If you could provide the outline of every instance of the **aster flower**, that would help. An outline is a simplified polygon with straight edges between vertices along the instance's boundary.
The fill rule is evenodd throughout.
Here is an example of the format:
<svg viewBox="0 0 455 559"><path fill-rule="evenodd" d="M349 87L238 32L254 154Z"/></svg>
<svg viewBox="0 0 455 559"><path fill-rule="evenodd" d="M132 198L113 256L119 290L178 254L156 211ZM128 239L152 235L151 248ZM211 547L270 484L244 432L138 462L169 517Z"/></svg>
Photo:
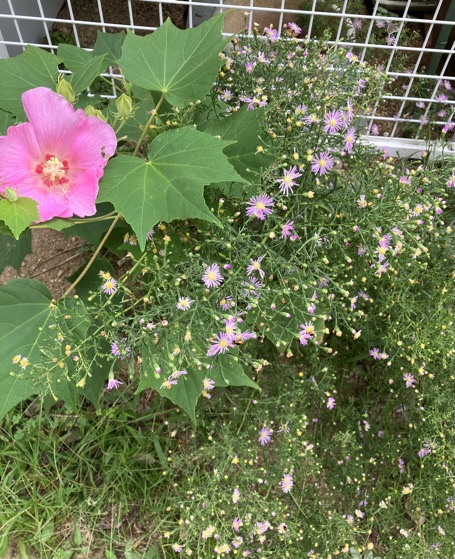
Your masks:
<svg viewBox="0 0 455 559"><path fill-rule="evenodd" d="M238 332L235 336L235 343L240 344L248 340L249 339L256 339L257 337L255 333L250 332L247 330L243 332Z"/></svg>
<svg viewBox="0 0 455 559"><path fill-rule="evenodd" d="M219 304L221 308L223 311L227 311L231 309L232 305L232 296L227 296L219 301Z"/></svg>
<svg viewBox="0 0 455 559"><path fill-rule="evenodd" d="M111 354L119 359L124 359L130 356L131 352L131 349L124 344L124 342L115 341L111 343Z"/></svg>
<svg viewBox="0 0 455 559"><path fill-rule="evenodd" d="M312 172L316 174L320 174L321 176L325 174L332 169L333 165L334 165L334 161L332 157L328 152L320 152L319 155L314 155L312 162Z"/></svg>
<svg viewBox="0 0 455 559"><path fill-rule="evenodd" d="M174 384L175 385L176 385L178 381L177 379L173 379L170 377L169 377L161 384L160 388L161 390L164 389L170 390Z"/></svg>
<svg viewBox="0 0 455 559"><path fill-rule="evenodd" d="M185 311L189 309L194 301L189 299L188 297L180 297L175 307L179 310Z"/></svg>
<svg viewBox="0 0 455 559"><path fill-rule="evenodd" d="M303 175L297 171L297 167L293 166L288 170L284 169L282 178L275 181L280 183L279 186L280 191L287 196L294 191L292 187L298 184L295 180Z"/></svg>
<svg viewBox="0 0 455 559"><path fill-rule="evenodd" d="M220 271L219 265L215 263L211 265L206 268L202 278L204 283L207 288L218 287L224 281Z"/></svg>
<svg viewBox="0 0 455 559"><path fill-rule="evenodd" d="M247 202L247 206L246 215L249 217L253 216L261 220L265 220L265 217L273 213L272 209L274 205L273 199L266 194L262 194L258 196L254 196Z"/></svg>
<svg viewBox="0 0 455 559"><path fill-rule="evenodd" d="M288 24L288 28L295 34L298 35L301 33L302 29L297 24L293 22L289 22Z"/></svg>
<svg viewBox="0 0 455 559"><path fill-rule="evenodd" d="M410 373L405 373L403 376L403 380L404 380L406 384L406 388L414 387L414 386L417 382L416 378Z"/></svg>
<svg viewBox="0 0 455 559"><path fill-rule="evenodd" d="M175 543L171 545L173 551L179 553L182 551L183 547L182 545Z"/></svg>
<svg viewBox="0 0 455 559"><path fill-rule="evenodd" d="M209 391L213 390L214 386L215 388L215 383L212 379L208 378L204 378L203 381L202 380L204 390Z"/></svg>
<svg viewBox="0 0 455 559"><path fill-rule="evenodd" d="M6 186L16 190L19 196L29 197L37 202L40 221L46 221L56 217L66 218L76 215L80 217L90 216L96 213L95 201L98 194L98 182L103 174L107 159L115 153L117 142L115 132L108 124L93 116L87 117L84 111L80 109L76 111L68 101L58 94L45 87L39 87L22 93L22 102L29 121L8 128L6 136L0 136L0 176L2 180L0 187L0 193L4 193Z"/></svg>
<svg viewBox="0 0 455 559"><path fill-rule="evenodd" d="M234 347L234 343L232 337L228 334L224 332L220 332L215 338L210 348L207 353L207 356L213 356L219 353L226 353L230 348Z"/></svg>
<svg viewBox="0 0 455 559"><path fill-rule="evenodd" d="M259 433L258 442L263 446L264 446L271 442L272 438L271 437L273 431L265 426L264 426L260 429Z"/></svg>
<svg viewBox="0 0 455 559"><path fill-rule="evenodd" d="M375 136L379 135L380 131L379 128L377 124L373 124L371 128L371 134Z"/></svg>
<svg viewBox="0 0 455 559"><path fill-rule="evenodd" d="M265 255L261 255L257 260L250 259L251 264L247 267L247 275L250 276L255 272L258 272L259 276L260 276L262 280L265 276L265 272L262 270L261 266L261 262L263 259Z"/></svg>
<svg viewBox="0 0 455 559"><path fill-rule="evenodd" d="M255 63L251 62L247 62L245 65L245 71L248 73L252 73L254 69Z"/></svg>
<svg viewBox="0 0 455 559"><path fill-rule="evenodd" d="M108 384L106 388L106 390L110 390L118 388L119 386L123 384L121 381L117 380L112 376L113 377L110 376L108 380Z"/></svg>
<svg viewBox="0 0 455 559"><path fill-rule="evenodd" d="M355 133L355 128L351 127L347 131L344 137L344 143L345 141L344 149L349 153L352 149L356 138Z"/></svg>
<svg viewBox="0 0 455 559"><path fill-rule="evenodd" d="M243 523L241 519L236 517L236 519L235 517L232 523L232 526L233 530L237 532L242 525L243 527Z"/></svg>
<svg viewBox="0 0 455 559"><path fill-rule="evenodd" d="M105 281L102 286L102 290L105 294L110 295L111 295L115 294L118 288L117 287L117 283L115 279L110 277L110 278Z"/></svg>
<svg viewBox="0 0 455 559"><path fill-rule="evenodd" d="M287 221L282 227L282 237L283 239L289 237L294 229L293 224L294 226L294 221Z"/></svg>
<svg viewBox="0 0 455 559"><path fill-rule="evenodd" d="M226 102L230 100L231 100L233 95L231 91L227 89L226 89L221 92L220 97L221 100Z"/></svg>
<svg viewBox="0 0 455 559"><path fill-rule="evenodd" d="M285 474L282 479L280 483L282 491L285 493L289 493L291 490L293 486L293 478L291 474Z"/></svg>
<svg viewBox="0 0 455 559"><path fill-rule="evenodd" d="M327 400L326 407L330 410L334 409L335 405L336 407L336 402L334 398L333 397L329 397Z"/></svg>
<svg viewBox="0 0 455 559"><path fill-rule="evenodd" d="M286 524L284 523L282 523L278 525L277 529L280 534L285 534L288 530L288 528Z"/></svg>
<svg viewBox="0 0 455 559"><path fill-rule="evenodd" d="M235 488L233 492L232 499L232 501L235 505L240 499L240 492L238 488Z"/></svg>
<svg viewBox="0 0 455 559"><path fill-rule="evenodd" d="M373 357L373 359L377 360L381 359L381 351L377 348L373 348L369 351L369 355Z"/></svg>
<svg viewBox="0 0 455 559"><path fill-rule="evenodd" d="M329 132L331 134L338 132L342 128L343 124L343 120L341 112L337 110L333 110L324 116L324 121L325 125L323 129L325 133Z"/></svg>
<svg viewBox="0 0 455 559"><path fill-rule="evenodd" d="M357 204L359 208L364 208L368 206L368 201L367 203L366 196L364 195L360 195L359 199L357 200Z"/></svg>

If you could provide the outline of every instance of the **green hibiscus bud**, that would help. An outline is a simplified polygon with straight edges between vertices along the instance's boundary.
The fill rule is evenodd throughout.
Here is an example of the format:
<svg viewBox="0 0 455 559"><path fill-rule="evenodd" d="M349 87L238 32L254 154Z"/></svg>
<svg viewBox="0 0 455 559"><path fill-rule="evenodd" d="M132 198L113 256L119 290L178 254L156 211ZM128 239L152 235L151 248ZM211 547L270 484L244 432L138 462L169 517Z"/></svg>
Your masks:
<svg viewBox="0 0 455 559"><path fill-rule="evenodd" d="M118 118L126 120L127 119L134 114L133 102L130 96L125 94L121 94L115 101L117 109L117 113L116 115Z"/></svg>
<svg viewBox="0 0 455 559"><path fill-rule="evenodd" d="M101 120L105 122L107 121L107 118L102 112L91 105L89 105L84 109L87 116L95 116Z"/></svg>
<svg viewBox="0 0 455 559"><path fill-rule="evenodd" d="M63 78L59 78L56 88L56 92L65 98L69 102L72 104L76 102L76 95L71 85L68 81Z"/></svg>
<svg viewBox="0 0 455 559"><path fill-rule="evenodd" d="M13 189L9 187L6 187L5 190L4 195L7 200L13 203L14 202L16 202L18 198L17 192Z"/></svg>

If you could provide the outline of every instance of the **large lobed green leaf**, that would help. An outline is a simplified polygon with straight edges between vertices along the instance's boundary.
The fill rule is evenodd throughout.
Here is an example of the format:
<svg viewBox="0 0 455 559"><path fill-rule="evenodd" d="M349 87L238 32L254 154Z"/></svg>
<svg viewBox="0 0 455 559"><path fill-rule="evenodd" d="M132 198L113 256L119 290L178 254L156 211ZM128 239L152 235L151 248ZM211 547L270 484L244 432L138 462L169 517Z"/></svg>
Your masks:
<svg viewBox="0 0 455 559"><path fill-rule="evenodd" d="M228 161L223 149L232 143L211 136L189 127L163 132L150 146L149 161L129 156L120 156L109 161L100 185L99 202L110 201L136 232L141 249L145 248L146 237L151 228L160 221L170 222L175 219L197 218L219 224L217 218L211 213L204 200L204 185L225 181L246 182Z"/></svg>
<svg viewBox="0 0 455 559"><path fill-rule="evenodd" d="M24 373L18 365L13 363L13 356L18 355L28 358L31 364L40 362L41 358L40 347L47 334L47 326L51 319L52 312L51 305L52 296L44 285L37 281L26 279L16 279L0 287L0 419L16 404L38 392L37 386L30 380L11 375L11 372L18 373Z"/></svg>
<svg viewBox="0 0 455 559"><path fill-rule="evenodd" d="M263 110L259 109L252 111L248 111L246 105L238 111L228 116L220 118L213 118L207 121L202 122L198 125L198 129L215 136L218 136L225 140L234 140L236 143L227 147L224 152L227 156L229 161L240 175L250 181L254 181L255 176L254 172L263 167L267 167L273 162L274 158L259 151L257 146L263 146L263 142L260 138L260 123L264 115Z"/></svg>
<svg viewBox="0 0 455 559"><path fill-rule="evenodd" d="M63 61L56 56L47 52L42 49L31 46L27 46L24 52L18 56L12 58L0 60L0 109L11 113L19 118L24 119L25 115L22 107L21 94L28 90L40 86L47 87L55 90L56 82L58 74L58 64Z"/></svg>
<svg viewBox="0 0 455 559"><path fill-rule="evenodd" d="M65 65L72 73L69 79L75 93L77 94L85 90L99 75L107 66L105 54L95 55L91 53L73 45L64 44L60 44L58 48L58 54L62 59Z"/></svg>
<svg viewBox="0 0 455 559"><path fill-rule="evenodd" d="M36 201L30 198L24 197L19 197L15 200L4 199L0 200L0 220L4 221L11 231L16 239L18 241L22 232L33 222L39 220L39 216Z"/></svg>
<svg viewBox="0 0 455 559"><path fill-rule="evenodd" d="M97 32L97 37L92 54L93 56L105 55L105 64L110 65L117 64L122 54L122 46L126 36L126 32L122 31L115 33L107 33L100 31Z"/></svg>
<svg viewBox="0 0 455 559"><path fill-rule="evenodd" d="M30 229L17 240L10 235L10 231L7 226L0 223L0 274L9 265L18 271L26 255L32 252L32 246L31 242L32 238Z"/></svg>
<svg viewBox="0 0 455 559"><path fill-rule="evenodd" d="M220 14L195 28L184 30L177 29L169 19L152 34L142 37L136 35L129 31L123 44L122 53L119 64L125 77L132 83L149 90L161 92L169 103L180 108L190 102L204 97L210 88L222 64L219 53L229 41L221 34L225 14Z"/></svg>

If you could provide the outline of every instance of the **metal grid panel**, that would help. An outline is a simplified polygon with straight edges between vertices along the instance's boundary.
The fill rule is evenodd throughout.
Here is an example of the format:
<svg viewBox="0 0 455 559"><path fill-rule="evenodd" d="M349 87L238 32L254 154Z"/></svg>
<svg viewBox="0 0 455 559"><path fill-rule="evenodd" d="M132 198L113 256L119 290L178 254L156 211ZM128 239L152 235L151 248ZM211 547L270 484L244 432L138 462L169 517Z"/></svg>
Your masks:
<svg viewBox="0 0 455 559"><path fill-rule="evenodd" d="M122 21L110 21L104 17L109 0L87 0L86 4L93 4L89 17L77 19L77 7L83 3L79 0L63 0L63 11L58 12L54 5L60 0L7 0L7 5L0 14L0 32L5 24L10 28L9 36L0 33L0 46L9 50L32 44L55 51L55 27L63 25L70 29L76 45L90 48L90 44L81 40L82 29L119 30L129 28L139 33L151 31L164 22L169 7L187 9L187 26L194 26L218 11L235 10L245 16L246 28L251 35L256 18L265 26L273 22L279 32L291 20L297 21L307 37L321 36L324 29L329 31L331 44L340 43L360 62L379 63L393 80L383 97L366 117L368 137L380 144L386 138L390 145L402 142L401 138L408 137L417 150L423 144L417 140L427 134L426 121L430 120L438 132L455 118L455 40L455 0L434 0L433 9L425 14L413 11L416 3L411 0L402 3L402 11L395 13L384 11L384 4L391 5L390 0L374 0L372 13L366 10L362 0L216 0L173 0L166 2L155 0L124 0L125 15ZM134 14L139 6L153 8L155 15L150 25L140 24ZM41 39L30 38L28 30L32 24L41 28ZM119 75L111 68L106 77L115 78ZM227 36L231 30L225 29Z"/></svg>

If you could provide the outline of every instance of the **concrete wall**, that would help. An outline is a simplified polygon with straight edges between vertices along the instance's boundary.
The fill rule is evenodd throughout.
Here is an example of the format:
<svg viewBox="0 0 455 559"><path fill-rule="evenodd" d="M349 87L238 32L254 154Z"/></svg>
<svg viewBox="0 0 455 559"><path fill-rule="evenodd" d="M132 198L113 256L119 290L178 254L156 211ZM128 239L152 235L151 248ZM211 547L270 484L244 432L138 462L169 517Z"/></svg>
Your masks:
<svg viewBox="0 0 455 559"><path fill-rule="evenodd" d="M1 17L1 14L12 14L11 9L7 0L0 0L0 37L0 41L10 41L19 42L21 33L23 42L30 43L41 43L46 37L45 29L51 27L52 22L48 23L41 21L33 21L17 19L18 30L13 19L5 19ZM11 4L16 15L32 16L37 17L41 16L37 0L11 0ZM41 4L44 12L44 17L55 17L58 13L62 5L64 0L41 0ZM23 52L23 47L14 45L0 45L0 56L1 58L14 56Z"/></svg>

